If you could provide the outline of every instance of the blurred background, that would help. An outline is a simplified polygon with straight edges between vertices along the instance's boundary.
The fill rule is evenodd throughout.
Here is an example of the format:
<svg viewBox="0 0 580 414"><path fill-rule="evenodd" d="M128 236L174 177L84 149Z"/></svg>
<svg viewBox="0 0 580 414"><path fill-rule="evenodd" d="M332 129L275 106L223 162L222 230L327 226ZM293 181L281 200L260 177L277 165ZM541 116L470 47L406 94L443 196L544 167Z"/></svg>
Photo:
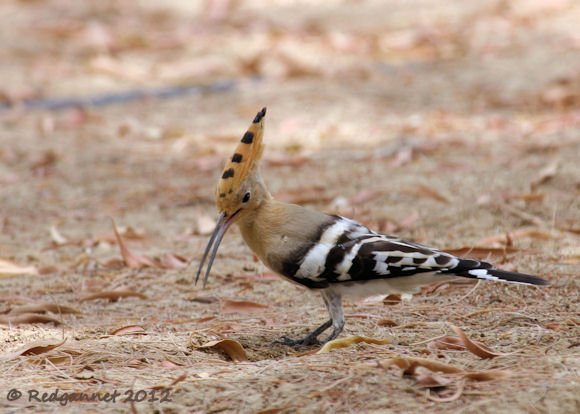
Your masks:
<svg viewBox="0 0 580 414"><path fill-rule="evenodd" d="M9 0L2 2L1 57L3 62L0 100L3 110L21 106L73 106L75 98L104 104L131 98L131 93L172 94L187 93L187 87L204 85L214 93L239 89L226 113L256 104L262 94L270 103L273 96L282 98L273 110L279 114L301 107L303 119L319 107L328 106L310 126L321 129L338 110L357 117L365 132L359 139L388 139L368 126L371 115L380 114L380 118L371 120L378 130L387 120L407 116L409 127L422 123L411 115L427 116L438 110L464 114L492 110L537 112L570 109L578 105L579 62L578 3L570 0L459 1L403 0L258 1L228 0L187 1L125 0L111 1ZM351 131L334 131L332 141L344 141ZM184 107L183 113L194 119L196 114Z"/></svg>
<svg viewBox="0 0 580 414"><path fill-rule="evenodd" d="M0 81L0 181L17 211L36 220L38 209L52 204L94 211L96 197L102 214L115 214L129 210L203 203L203 211L212 204L214 182L225 157L258 109L268 106L266 163L273 167L271 184L277 193L286 187L301 193L294 169L305 166L316 170L334 169L317 185L329 190L327 208L348 207L340 191L381 190L406 185L405 176L439 173L449 188L457 172L465 173L465 183L481 181L466 156L480 153L492 170L517 168L511 174L527 176L559 163L552 159L535 159L518 164L522 150L531 157L578 140L580 97L580 3L570 0L456 1L414 0L250 1L236 0L121 0L117 1L9 0L0 3L0 54L2 75ZM309 186L313 196L281 195L290 201L317 201L318 187ZM397 169L430 158L438 162L426 172L416 168ZM350 169L336 167L347 161L376 160L375 167L363 163ZM376 189L380 181L400 171L402 178ZM502 185L508 177L493 175L487 179ZM458 155L443 153L452 147L462 152ZM352 189L335 185L346 181L352 183Z"/></svg>

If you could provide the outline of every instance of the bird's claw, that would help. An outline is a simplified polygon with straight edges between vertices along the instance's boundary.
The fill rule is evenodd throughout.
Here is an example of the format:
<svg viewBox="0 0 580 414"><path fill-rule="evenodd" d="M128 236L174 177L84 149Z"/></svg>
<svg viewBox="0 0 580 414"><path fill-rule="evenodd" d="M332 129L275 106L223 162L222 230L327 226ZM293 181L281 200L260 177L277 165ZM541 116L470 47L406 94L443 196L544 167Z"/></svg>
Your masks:
<svg viewBox="0 0 580 414"><path fill-rule="evenodd" d="M273 342L284 345L296 347L303 346L320 345L320 341L316 337L312 336L307 336L303 338L295 339L290 338L286 336L281 336L283 337Z"/></svg>

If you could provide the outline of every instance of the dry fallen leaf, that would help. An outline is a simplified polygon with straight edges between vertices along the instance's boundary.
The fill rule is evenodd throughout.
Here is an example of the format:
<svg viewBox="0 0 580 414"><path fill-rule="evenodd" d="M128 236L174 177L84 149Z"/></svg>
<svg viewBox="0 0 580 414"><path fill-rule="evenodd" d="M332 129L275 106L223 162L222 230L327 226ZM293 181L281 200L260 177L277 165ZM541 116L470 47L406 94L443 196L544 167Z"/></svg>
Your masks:
<svg viewBox="0 0 580 414"><path fill-rule="evenodd" d="M145 231L140 229L136 229L130 226L122 226L117 228L117 232L122 236L123 240L134 240L141 241L147 239L147 235ZM91 244L106 243L110 244L117 243L117 238L114 232L100 235L87 242Z"/></svg>
<svg viewBox="0 0 580 414"><path fill-rule="evenodd" d="M328 342L316 353L318 354L327 353L337 349L339 349L352 346L359 343L365 343L381 345L387 344L391 342L390 339L379 339L371 338L360 336L351 336L349 337L336 339Z"/></svg>
<svg viewBox="0 0 580 414"><path fill-rule="evenodd" d="M137 297L144 300L148 299L148 297L142 293L131 291L120 290L116 291L103 291L90 294L81 297L79 300L81 302L98 299L107 299L112 302L119 300L120 298L133 297Z"/></svg>
<svg viewBox="0 0 580 414"><path fill-rule="evenodd" d="M146 334L146 333L144 328L138 325L129 325L116 329L110 333L113 335L121 336L124 335L131 335L142 334Z"/></svg>
<svg viewBox="0 0 580 414"><path fill-rule="evenodd" d="M456 337L447 336L439 338L428 343L427 348L434 350L458 350L462 351L466 349L461 339Z"/></svg>
<svg viewBox="0 0 580 414"><path fill-rule="evenodd" d="M258 303L249 301L238 301L225 299L221 301L221 311L224 313L246 313L259 312L268 307L269 306Z"/></svg>
<svg viewBox="0 0 580 414"><path fill-rule="evenodd" d="M55 273L59 271L59 269L55 266L44 266L40 268L39 267L38 271L40 275L43 275Z"/></svg>
<svg viewBox="0 0 580 414"><path fill-rule="evenodd" d="M20 266L12 262L6 260L0 259L0 277L8 277L27 274L33 275L37 275L38 271L36 267L32 266Z"/></svg>
<svg viewBox="0 0 580 414"><path fill-rule="evenodd" d="M187 374L183 373L177 377L172 380L168 385L156 385L151 387L151 389L156 390L169 389L175 385L187 379ZM175 367L180 367L177 365L175 365ZM136 412L136 410L133 411ZM168 362L170 361L165 361Z"/></svg>
<svg viewBox="0 0 580 414"><path fill-rule="evenodd" d="M15 351L11 353L9 353L6 357L7 360L11 360L16 358L20 356L35 355L41 354L52 350L62 345L66 342L66 338L62 340L54 339L47 339L35 341L27 344Z"/></svg>
<svg viewBox="0 0 580 414"><path fill-rule="evenodd" d="M506 201L514 200L521 200L527 202L542 202L545 198L545 193L540 193L532 192L530 193L524 193L508 194L502 195L502 199Z"/></svg>
<svg viewBox="0 0 580 414"><path fill-rule="evenodd" d="M214 316L207 316L205 317L198 318L193 320L193 322L202 323L203 323L214 320L217 318Z"/></svg>
<svg viewBox="0 0 580 414"><path fill-rule="evenodd" d="M212 296L192 296L187 298L187 300L194 302L205 304L209 304L214 303L219 301L218 297Z"/></svg>
<svg viewBox="0 0 580 414"><path fill-rule="evenodd" d="M121 259L113 258L104 263L103 266L104 268L114 270L118 270L122 269L126 266L125 262Z"/></svg>
<svg viewBox="0 0 580 414"><path fill-rule="evenodd" d="M414 375L417 386L426 388L430 388L445 387L453 383L455 379L447 377L442 374L435 373L424 367L420 366L415 369Z"/></svg>
<svg viewBox="0 0 580 414"><path fill-rule="evenodd" d="M187 374L181 374L170 382L169 385L155 385L150 388L153 390L163 390L168 389L179 383L183 381L187 378ZM175 367L180 367L176 365L175 365ZM163 361L166 362L170 362L168 361ZM137 410L133 411L136 412L136 411Z"/></svg>
<svg viewBox="0 0 580 414"><path fill-rule="evenodd" d="M44 359L54 364L70 364L72 359L78 357L85 352L76 351L69 348L65 350L60 351L44 356Z"/></svg>
<svg viewBox="0 0 580 414"><path fill-rule="evenodd" d="M557 227L559 230L569 232L578 235L580 235L580 227L572 225L566 226L557 226Z"/></svg>
<svg viewBox="0 0 580 414"><path fill-rule="evenodd" d="M169 383L168 388L173 386L183 381L187 378L187 374L181 374L181 375L172 380L170 384Z"/></svg>
<svg viewBox="0 0 580 414"><path fill-rule="evenodd" d="M379 319L381 320L377 321L377 325L383 327L393 327L398 326L398 323L392 320L388 319Z"/></svg>
<svg viewBox="0 0 580 414"><path fill-rule="evenodd" d="M388 368L392 366L396 366L402 370L404 375L418 376L425 375L423 368L433 372L438 372L448 374L455 374L459 377L477 381L489 381L508 377L511 375L511 371L501 370L477 371L466 371L460 368L440 362L428 359L415 357L396 356L378 361L378 365L383 368Z"/></svg>
<svg viewBox="0 0 580 414"><path fill-rule="evenodd" d="M288 405L285 406L281 407L270 408L259 411L255 414L277 414L284 411L288 410L292 407Z"/></svg>
<svg viewBox="0 0 580 414"><path fill-rule="evenodd" d="M498 379L506 378L512 375L511 371L503 370L490 370L486 371L466 372L463 377L469 379L476 381L484 382L485 381L490 381Z"/></svg>
<svg viewBox="0 0 580 414"><path fill-rule="evenodd" d="M461 340L466 349L477 356L483 359L490 359L498 356L502 356L511 355L512 353L504 354L506 353L498 353L493 351L488 347L483 344L473 341L467 337L467 335L459 328L451 324L451 327Z"/></svg>
<svg viewBox="0 0 580 414"><path fill-rule="evenodd" d="M456 391L451 395L452 396L440 398L442 397L434 397L430 395L430 389L427 389L427 398L432 401L442 403L454 401L460 398L462 394L464 389L464 384L462 380L458 385Z"/></svg>
<svg viewBox="0 0 580 414"><path fill-rule="evenodd" d="M187 267L188 263L187 259L172 253L164 253L160 258L160 264L163 268L170 269L182 269Z"/></svg>
<svg viewBox="0 0 580 414"><path fill-rule="evenodd" d="M400 303L402 299L402 298L401 294L389 294L383 299L383 303L386 305L396 305Z"/></svg>
<svg viewBox="0 0 580 414"><path fill-rule="evenodd" d="M538 175L530 184L530 189L535 190L541 185L552 179L556 174L559 168L560 162L557 160L546 166L540 171Z"/></svg>
<svg viewBox="0 0 580 414"><path fill-rule="evenodd" d="M133 268L138 269L144 267L158 267L154 260L149 258L145 256L132 251L127 246L119 233L114 220L112 220L113 230L121 252L122 257L125 263L129 268Z"/></svg>
<svg viewBox="0 0 580 414"><path fill-rule="evenodd" d="M435 372L441 372L451 374L463 373L463 369L446 364L440 362L418 357L393 357L378 361L378 365L384 368L388 368L394 365L403 370L403 374L408 375L413 375L418 367L423 367Z"/></svg>
<svg viewBox="0 0 580 414"><path fill-rule="evenodd" d="M4 316L0 316L0 324L11 325L16 325L34 323L54 323L58 325L62 323L61 321L57 319L47 315L35 313L23 313L12 316L9 314Z"/></svg>
<svg viewBox="0 0 580 414"><path fill-rule="evenodd" d="M34 300L28 297L15 295L4 295L0 294L0 301L1 301L7 304L30 304L34 302Z"/></svg>
<svg viewBox="0 0 580 414"><path fill-rule="evenodd" d="M174 361L165 360L161 362L161 366L166 369L178 369L182 367L182 365L179 365L173 362Z"/></svg>
<svg viewBox="0 0 580 414"><path fill-rule="evenodd" d="M61 235L56 226L51 226L49 230L50 234L52 240L57 246L66 244L68 241L65 237Z"/></svg>
<svg viewBox="0 0 580 414"><path fill-rule="evenodd" d="M242 345L238 342L234 340L228 339L222 339L224 340L211 341L204 344L198 347L198 349L211 349L213 348L221 350L227 354L234 362L242 362L248 360L246 352Z"/></svg>
<svg viewBox="0 0 580 414"><path fill-rule="evenodd" d="M78 309L70 307L52 303L42 303L40 304L33 304L16 307L11 309L9 313L12 314L35 313L42 313L51 312L57 314L77 314L82 313Z"/></svg>

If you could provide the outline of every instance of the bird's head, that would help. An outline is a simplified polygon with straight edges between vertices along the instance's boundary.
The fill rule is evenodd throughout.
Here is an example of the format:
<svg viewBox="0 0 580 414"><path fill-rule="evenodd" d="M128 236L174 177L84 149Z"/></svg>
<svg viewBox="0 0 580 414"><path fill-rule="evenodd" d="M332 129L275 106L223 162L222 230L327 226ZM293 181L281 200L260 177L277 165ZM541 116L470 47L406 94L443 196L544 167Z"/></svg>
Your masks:
<svg viewBox="0 0 580 414"><path fill-rule="evenodd" d="M216 203L219 213L216 227L207 245L198 270L196 278L197 283L203 266L208 255L211 251L204 281L205 286L216 254L223 237L232 224L246 217L258 208L264 200L270 197L259 172L259 163L264 147L262 142L264 118L266 114L266 107L258 112L250 126L243 136L234 153L227 161L218 183L216 191Z"/></svg>

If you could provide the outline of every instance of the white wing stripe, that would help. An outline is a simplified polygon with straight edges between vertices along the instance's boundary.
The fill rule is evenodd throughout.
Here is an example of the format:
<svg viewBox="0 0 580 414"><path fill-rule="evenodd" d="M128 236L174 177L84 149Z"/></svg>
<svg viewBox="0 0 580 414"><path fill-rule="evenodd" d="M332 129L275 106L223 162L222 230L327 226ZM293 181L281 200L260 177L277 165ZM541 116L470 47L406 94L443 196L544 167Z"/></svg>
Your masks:
<svg viewBox="0 0 580 414"><path fill-rule="evenodd" d="M375 268L374 266L373 270L375 273L384 275L388 275L390 272L388 269L388 265L384 260L385 256L381 257L377 254L375 252L375 263L376 261Z"/></svg>
<svg viewBox="0 0 580 414"><path fill-rule="evenodd" d="M339 274L336 280L342 281L351 279L351 276L347 273L351 266L354 258L358 253L359 250L363 243L359 243L354 245L351 250L335 268L335 273Z"/></svg>
<svg viewBox="0 0 580 414"><path fill-rule="evenodd" d="M486 269L472 269L474 270L469 270L468 273L474 276L479 279L489 280L493 280L498 281L496 280L501 280L500 278L492 275L488 273Z"/></svg>
<svg viewBox="0 0 580 414"><path fill-rule="evenodd" d="M353 246L351 250L335 268L335 273L339 274L336 280L343 281L350 280L351 276L348 272L352 265L353 260L358 253L359 249L365 244L370 243L384 239L379 237L370 237L372 238L365 239Z"/></svg>
<svg viewBox="0 0 580 414"><path fill-rule="evenodd" d="M348 221L340 219L325 230L320 239L308 252L305 256L303 261L294 277L303 278L315 279L324 271L326 259L330 250L335 246L338 240L351 225L352 224Z"/></svg>

